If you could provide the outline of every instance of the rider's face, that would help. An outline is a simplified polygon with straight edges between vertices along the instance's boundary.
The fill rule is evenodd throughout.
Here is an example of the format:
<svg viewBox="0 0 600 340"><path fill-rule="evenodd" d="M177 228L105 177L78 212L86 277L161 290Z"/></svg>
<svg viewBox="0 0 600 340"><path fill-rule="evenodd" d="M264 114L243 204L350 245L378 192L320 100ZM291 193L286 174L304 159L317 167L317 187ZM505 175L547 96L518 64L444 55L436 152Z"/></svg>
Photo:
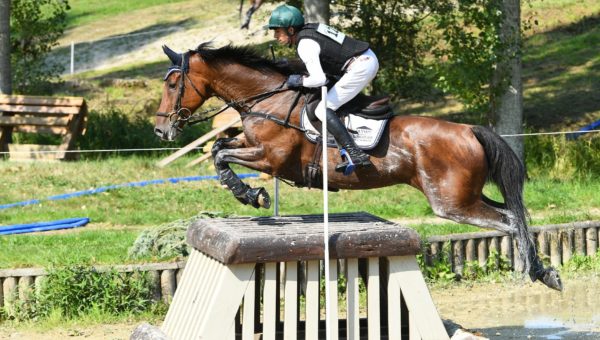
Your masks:
<svg viewBox="0 0 600 340"><path fill-rule="evenodd" d="M288 33L288 29L293 29L291 28L285 28L281 27L279 28L275 28L274 33L274 37L278 42L281 45L289 45L291 42L291 37Z"/></svg>

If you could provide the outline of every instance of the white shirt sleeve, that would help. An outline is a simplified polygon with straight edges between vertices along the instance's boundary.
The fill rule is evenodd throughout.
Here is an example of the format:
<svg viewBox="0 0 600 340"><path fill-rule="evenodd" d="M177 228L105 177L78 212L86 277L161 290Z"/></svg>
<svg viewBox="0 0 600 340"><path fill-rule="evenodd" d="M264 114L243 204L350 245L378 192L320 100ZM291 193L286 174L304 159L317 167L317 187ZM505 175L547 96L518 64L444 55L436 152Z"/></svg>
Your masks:
<svg viewBox="0 0 600 340"><path fill-rule="evenodd" d="M325 85L327 83L327 79L324 73L319 59L320 49L320 45L314 40L305 38L300 41L297 48L298 54L306 66L309 76L303 78L303 87L317 87Z"/></svg>

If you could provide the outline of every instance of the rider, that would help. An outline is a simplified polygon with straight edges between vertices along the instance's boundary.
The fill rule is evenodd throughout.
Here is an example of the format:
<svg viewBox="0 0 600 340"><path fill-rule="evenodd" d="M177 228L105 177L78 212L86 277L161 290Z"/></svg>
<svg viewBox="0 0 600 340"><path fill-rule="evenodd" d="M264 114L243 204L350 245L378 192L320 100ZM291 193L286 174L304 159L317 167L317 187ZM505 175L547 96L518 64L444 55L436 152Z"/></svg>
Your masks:
<svg viewBox="0 0 600 340"><path fill-rule="evenodd" d="M319 120L327 119L327 131L332 134L342 149L342 156L347 151L346 160L336 166L336 171L346 173L346 168L353 163L355 167L362 167L372 165L368 155L360 149L335 113L337 109L355 97L375 76L379 67L377 57L369 47L368 43L354 39L324 24L305 24L304 18L299 9L289 5L281 5L272 12L269 22L268 29L275 29L274 36L280 45L297 46L297 54L304 63L309 75L305 76L297 74L290 75L286 82L289 88L310 87L320 87L327 83L326 74L341 77L327 93L326 108L322 100L315 110L315 114Z"/></svg>

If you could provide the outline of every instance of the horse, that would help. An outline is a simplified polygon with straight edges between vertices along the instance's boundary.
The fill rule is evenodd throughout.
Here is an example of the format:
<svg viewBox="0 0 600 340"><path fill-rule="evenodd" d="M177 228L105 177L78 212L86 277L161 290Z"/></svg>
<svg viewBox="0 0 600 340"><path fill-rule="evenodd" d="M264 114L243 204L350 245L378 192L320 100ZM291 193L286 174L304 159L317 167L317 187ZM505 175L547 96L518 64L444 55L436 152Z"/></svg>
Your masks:
<svg viewBox="0 0 600 340"><path fill-rule="evenodd" d="M264 0L250 0L250 7L246 13L244 21L241 26L240 29L249 29L249 26L253 13L260 8ZM244 0L241 0L240 2L239 13L240 18L241 16L242 11L243 7L243 4Z"/></svg>
<svg viewBox="0 0 600 340"><path fill-rule="evenodd" d="M164 140L173 141L185 125L214 116L228 107L236 109L242 117L243 135L239 138L224 138L216 140L211 150L215 167L221 181L241 203L266 208L270 205L269 195L263 187L253 188L244 183L231 169L229 164L237 164L303 186L309 183L307 166L316 159L315 152L322 147L306 139L300 122L301 112L308 99L300 94L303 90L288 89L285 84L288 75L299 71L290 66L262 57L250 47L228 45L217 49L209 43L202 43L194 50L179 54L163 45L163 50L172 63L165 77L161 101L157 112L154 133ZM357 190L377 188L399 184L407 184L424 193L434 213L439 217L484 228L492 228L511 235L517 240L519 254L523 262L522 271L534 281L539 280L552 289L563 290L558 272L552 267L544 267L537 254L536 247L527 225L528 216L523 200L525 173L524 165L504 140L487 127L455 123L429 117L409 116L393 116L388 122L381 140L375 148L368 150L373 166L358 169L348 176L331 170L327 172L328 188ZM218 97L227 104L215 113L215 109L193 114L209 97ZM497 202L485 196L482 190L488 180L499 188L505 202ZM341 159L336 147L329 147L327 153L330 170Z"/></svg>

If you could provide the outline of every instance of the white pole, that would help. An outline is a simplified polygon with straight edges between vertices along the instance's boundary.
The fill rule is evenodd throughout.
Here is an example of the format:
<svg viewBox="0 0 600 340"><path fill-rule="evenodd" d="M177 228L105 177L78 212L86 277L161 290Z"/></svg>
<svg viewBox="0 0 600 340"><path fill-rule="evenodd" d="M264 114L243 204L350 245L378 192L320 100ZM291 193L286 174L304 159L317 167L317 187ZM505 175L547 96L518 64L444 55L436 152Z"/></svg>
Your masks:
<svg viewBox="0 0 600 340"><path fill-rule="evenodd" d="M70 73L71 75L74 74L74 43L75 42L71 41L71 52L70 69Z"/></svg>
<svg viewBox="0 0 600 340"><path fill-rule="evenodd" d="M274 203L274 215L275 217L279 217L279 182L278 178L274 178L274 190L275 194Z"/></svg>
<svg viewBox="0 0 600 340"><path fill-rule="evenodd" d="M328 233L329 235L328 198L328 159L327 155L328 145L327 147L328 138L326 118L322 120L322 142L323 184L324 215L323 213L324 221L324 253L325 299L326 334L326 339L331 340L331 317L330 302L331 300L329 284L329 240ZM322 104L326 109L327 86L322 86Z"/></svg>

